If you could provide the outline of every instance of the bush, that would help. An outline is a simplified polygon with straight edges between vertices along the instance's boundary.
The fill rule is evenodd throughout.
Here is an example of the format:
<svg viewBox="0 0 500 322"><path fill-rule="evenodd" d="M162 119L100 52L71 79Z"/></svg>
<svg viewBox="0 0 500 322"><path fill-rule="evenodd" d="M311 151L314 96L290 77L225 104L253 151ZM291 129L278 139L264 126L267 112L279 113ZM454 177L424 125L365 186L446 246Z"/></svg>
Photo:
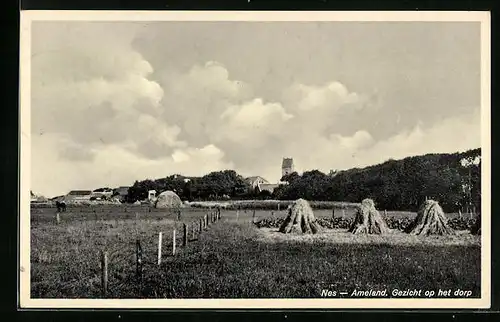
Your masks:
<svg viewBox="0 0 500 322"><path fill-rule="evenodd" d="M336 217L334 218L318 218L317 221L320 226L330 229L349 229L353 222L353 218ZM390 229L394 229L404 231L413 221L413 219L408 217L400 218L388 217L386 222ZM460 218L453 218L448 221L448 225L455 230L469 230L475 222L475 219L465 218ZM284 218L265 218L255 223L258 228L279 228L284 221Z"/></svg>
<svg viewBox="0 0 500 322"><path fill-rule="evenodd" d="M220 203L214 202L192 202L188 204L194 208L206 208L219 206L225 209L234 210L240 209L241 210L277 210L279 205L281 210L285 209L296 200L237 200L239 201L221 202ZM345 209L357 207L357 203L330 201L308 201L313 209Z"/></svg>

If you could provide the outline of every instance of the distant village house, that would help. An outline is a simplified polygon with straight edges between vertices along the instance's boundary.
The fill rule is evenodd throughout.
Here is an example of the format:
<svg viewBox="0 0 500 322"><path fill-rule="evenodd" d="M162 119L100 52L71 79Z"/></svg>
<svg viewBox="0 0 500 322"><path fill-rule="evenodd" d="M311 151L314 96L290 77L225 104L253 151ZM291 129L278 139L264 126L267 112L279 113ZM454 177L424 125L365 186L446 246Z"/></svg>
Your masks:
<svg viewBox="0 0 500 322"><path fill-rule="evenodd" d="M267 191L272 194L276 188L280 186L280 184L288 184L285 182L280 182L275 184L268 181L260 176L252 176L247 178L246 177L246 182L250 185L251 189L258 192ZM290 174L295 171L294 166L293 158L283 158L282 165L282 177Z"/></svg>
<svg viewBox="0 0 500 322"><path fill-rule="evenodd" d="M65 201L90 201L91 197L93 196L93 192L90 190L72 190L74 191L70 191L65 197Z"/></svg>
<svg viewBox="0 0 500 322"><path fill-rule="evenodd" d="M269 184L269 182L265 179L263 177L257 176L252 176L245 179L245 180L251 187L253 189L257 188L259 185L264 184Z"/></svg>

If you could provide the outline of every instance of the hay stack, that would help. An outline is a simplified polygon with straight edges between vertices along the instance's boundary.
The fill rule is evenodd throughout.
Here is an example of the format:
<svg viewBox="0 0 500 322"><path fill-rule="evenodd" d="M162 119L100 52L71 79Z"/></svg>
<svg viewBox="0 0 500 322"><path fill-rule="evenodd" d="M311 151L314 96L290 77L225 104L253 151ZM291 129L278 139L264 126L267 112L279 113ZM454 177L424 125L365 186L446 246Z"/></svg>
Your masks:
<svg viewBox="0 0 500 322"><path fill-rule="evenodd" d="M406 232L407 232L413 235L449 235L454 234L454 230L447 225L447 220L441 207L437 201L431 200L426 200L422 205L419 210L416 218L412 224L408 226Z"/></svg>
<svg viewBox="0 0 500 322"><path fill-rule="evenodd" d="M180 198L175 192L171 191L164 191L158 196L155 204L155 208L172 208L176 209L182 207L182 202Z"/></svg>
<svg viewBox="0 0 500 322"><path fill-rule="evenodd" d="M297 199L288 209L288 216L280 227L279 231L283 233L296 233L315 234L320 231L320 227L317 222L311 207L310 208L309 202L303 199Z"/></svg>
<svg viewBox="0 0 500 322"><path fill-rule="evenodd" d="M390 231L387 225L382 217L375 207L373 199L364 199L361 203L357 210L355 219L348 231L354 234L358 234L362 233L367 234L385 234Z"/></svg>

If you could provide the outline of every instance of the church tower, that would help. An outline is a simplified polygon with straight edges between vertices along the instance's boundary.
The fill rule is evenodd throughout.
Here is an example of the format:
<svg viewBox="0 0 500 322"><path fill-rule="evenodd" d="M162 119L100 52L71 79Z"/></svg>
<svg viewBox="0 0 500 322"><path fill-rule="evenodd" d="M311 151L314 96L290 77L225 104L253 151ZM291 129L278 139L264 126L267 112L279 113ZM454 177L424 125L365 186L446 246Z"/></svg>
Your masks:
<svg viewBox="0 0 500 322"><path fill-rule="evenodd" d="M282 177L289 174L293 173L295 171L294 168L293 158L283 158L282 167Z"/></svg>

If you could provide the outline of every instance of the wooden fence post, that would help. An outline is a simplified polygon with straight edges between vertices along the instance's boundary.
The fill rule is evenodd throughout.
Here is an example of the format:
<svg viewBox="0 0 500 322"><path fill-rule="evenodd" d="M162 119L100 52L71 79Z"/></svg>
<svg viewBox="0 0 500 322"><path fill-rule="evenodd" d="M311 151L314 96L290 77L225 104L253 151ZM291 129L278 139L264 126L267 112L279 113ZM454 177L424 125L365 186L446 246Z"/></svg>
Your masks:
<svg viewBox="0 0 500 322"><path fill-rule="evenodd" d="M335 217L335 208L332 208L332 219L336 218Z"/></svg>
<svg viewBox="0 0 500 322"><path fill-rule="evenodd" d="M219 207L217 210L219 219L221 219L221 211Z"/></svg>
<svg viewBox="0 0 500 322"><path fill-rule="evenodd" d="M203 220L201 217L199 220L199 231L200 235L203 229Z"/></svg>
<svg viewBox="0 0 500 322"><path fill-rule="evenodd" d="M237 221L239 218L239 210L237 210L236 213Z"/></svg>
<svg viewBox="0 0 500 322"><path fill-rule="evenodd" d="M345 210L343 207L342 212L342 217L345 218Z"/></svg>
<svg viewBox="0 0 500 322"><path fill-rule="evenodd" d="M186 247L188 242L188 225L185 223L183 223L183 247Z"/></svg>
<svg viewBox="0 0 500 322"><path fill-rule="evenodd" d="M143 271L142 264L142 249L139 238L136 241L136 277L140 280L142 280L142 269Z"/></svg>
<svg viewBox="0 0 500 322"><path fill-rule="evenodd" d="M108 259L107 254L105 251L101 251L101 278L102 296L105 297L107 296L108 284Z"/></svg>
<svg viewBox="0 0 500 322"><path fill-rule="evenodd" d="M175 255L176 251L176 231L174 228L172 236L172 255Z"/></svg>
<svg viewBox="0 0 500 322"><path fill-rule="evenodd" d="M159 232L158 241L158 260L157 264L159 265L161 264L162 254L162 232Z"/></svg>
<svg viewBox="0 0 500 322"><path fill-rule="evenodd" d="M193 222L191 223L192 227L191 225L192 240L196 239L195 238L195 222Z"/></svg>
<svg viewBox="0 0 500 322"><path fill-rule="evenodd" d="M387 217L387 211L388 210L384 209L384 216Z"/></svg>
<svg viewBox="0 0 500 322"><path fill-rule="evenodd" d="M60 224L60 215L58 211L56 214L56 223L59 224Z"/></svg>
<svg viewBox="0 0 500 322"><path fill-rule="evenodd" d="M277 209L279 213L280 210L280 203L278 201L278 208Z"/></svg>

